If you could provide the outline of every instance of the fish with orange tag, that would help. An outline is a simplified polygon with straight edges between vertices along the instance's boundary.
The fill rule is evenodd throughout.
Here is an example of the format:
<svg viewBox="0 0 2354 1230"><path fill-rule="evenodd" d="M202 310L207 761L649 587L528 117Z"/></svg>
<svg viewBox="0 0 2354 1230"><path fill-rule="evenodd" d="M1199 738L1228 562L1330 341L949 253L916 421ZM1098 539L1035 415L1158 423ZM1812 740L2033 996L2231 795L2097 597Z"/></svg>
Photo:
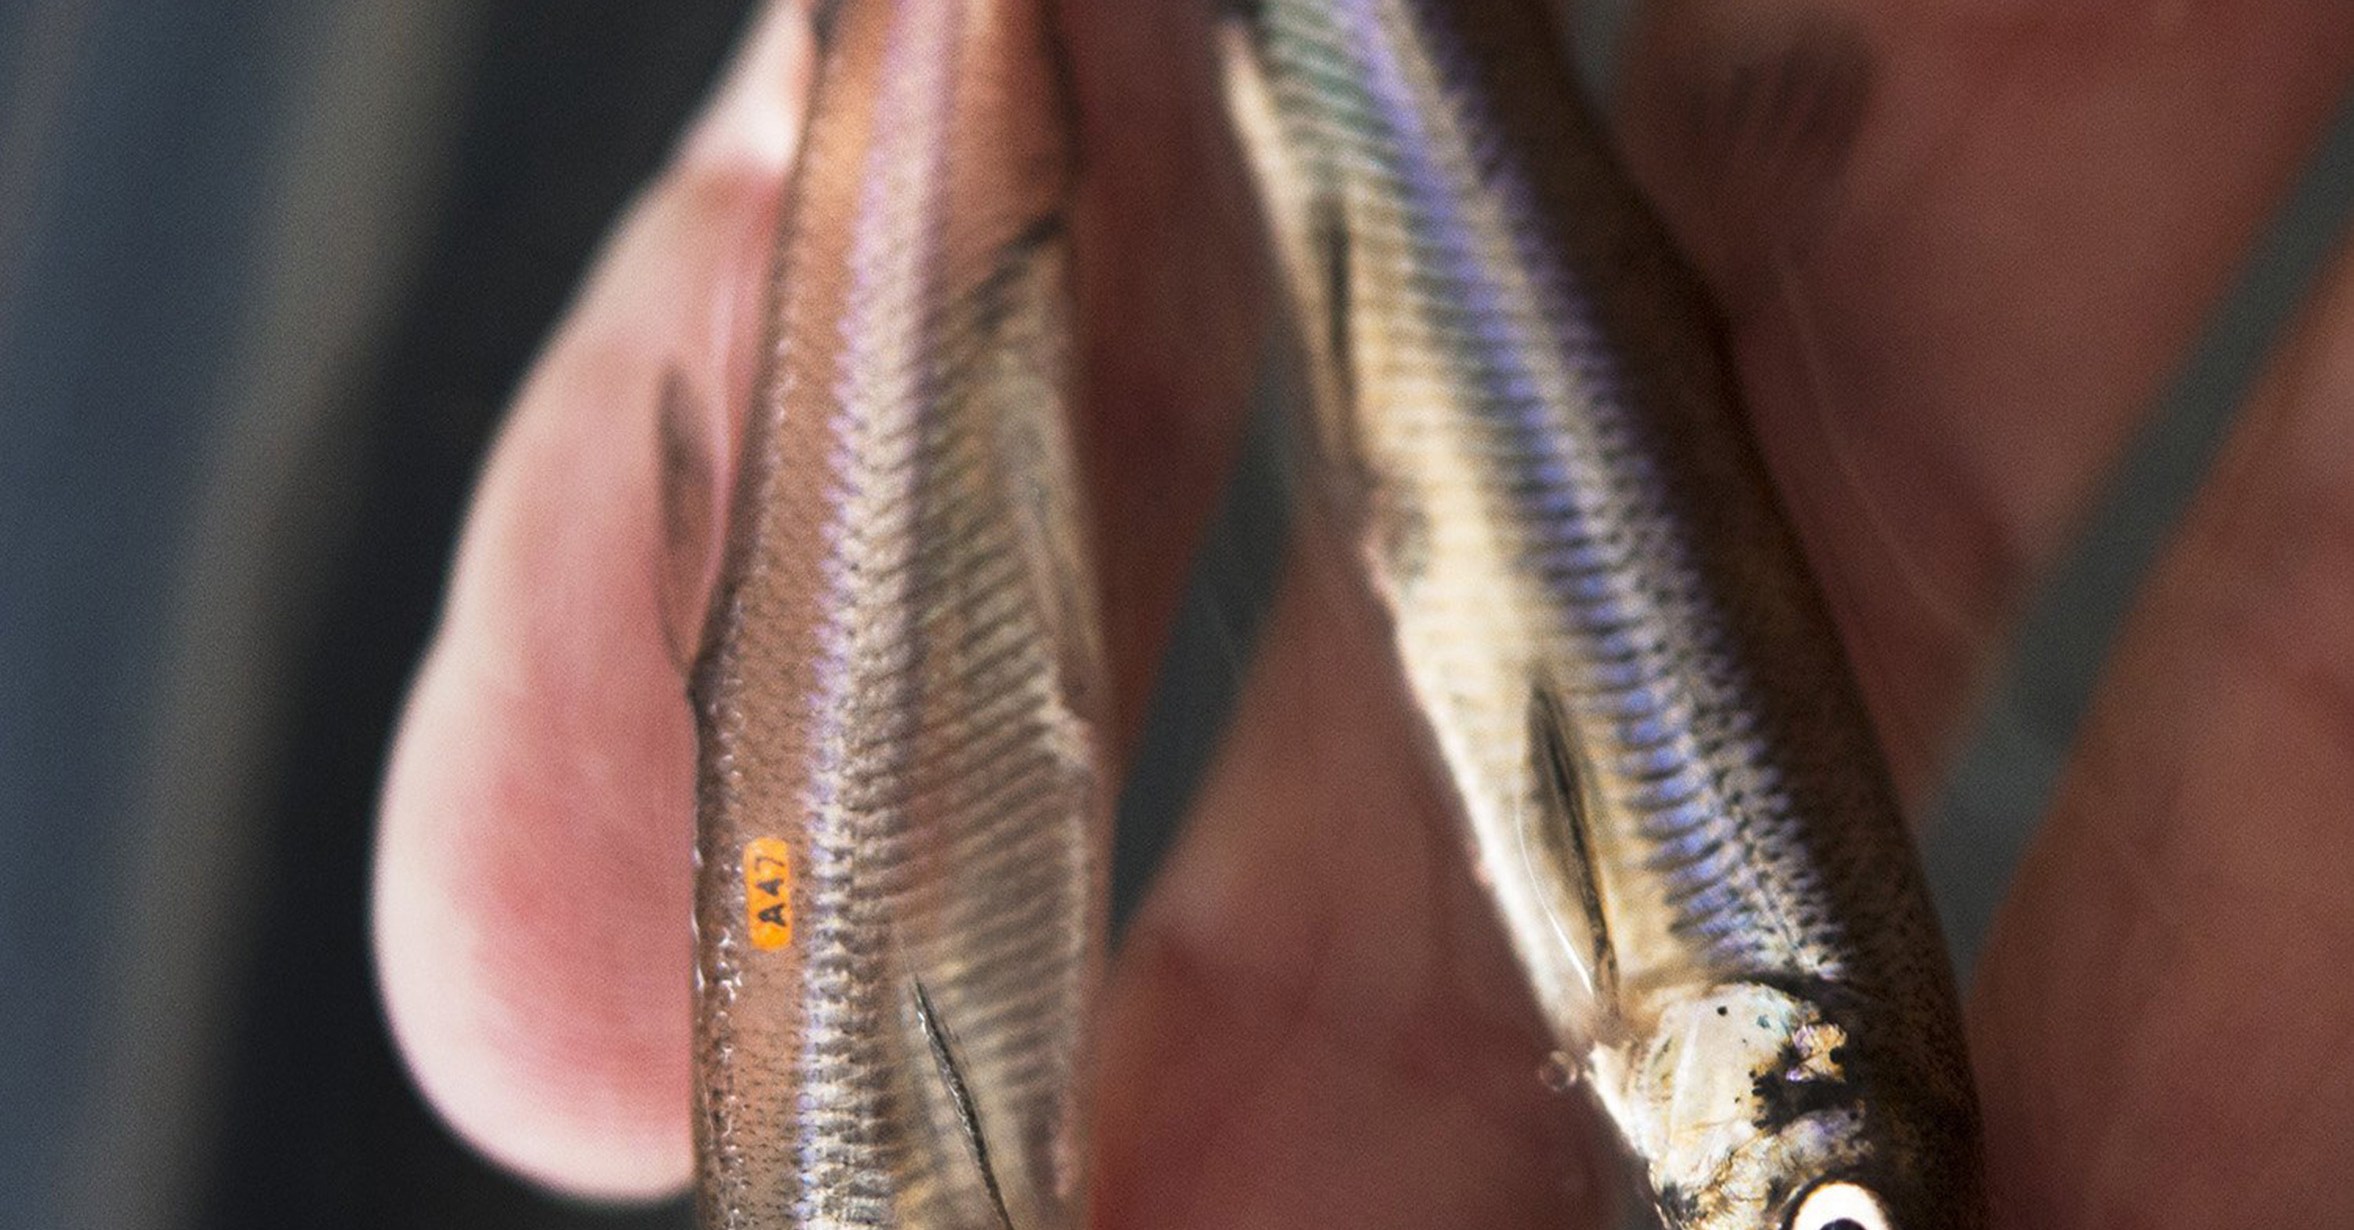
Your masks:
<svg viewBox="0 0 2354 1230"><path fill-rule="evenodd" d="M1085 1045L1104 962L1109 795L1099 721L1105 690L1083 506L1069 427L1071 138L1054 33L1039 0L835 0L811 12L819 60L806 133L782 220L767 371L758 388L720 583L693 690L699 720L697 1202L712 1230L895 1225L961 1230L1074 1230L1086 1220Z"/></svg>

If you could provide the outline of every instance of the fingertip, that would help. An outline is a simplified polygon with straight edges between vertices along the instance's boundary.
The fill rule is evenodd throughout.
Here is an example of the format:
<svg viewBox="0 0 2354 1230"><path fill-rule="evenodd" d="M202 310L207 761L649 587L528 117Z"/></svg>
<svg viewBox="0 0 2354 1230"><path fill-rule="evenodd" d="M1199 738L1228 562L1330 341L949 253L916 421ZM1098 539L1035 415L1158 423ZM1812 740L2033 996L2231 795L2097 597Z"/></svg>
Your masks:
<svg viewBox="0 0 2354 1230"><path fill-rule="evenodd" d="M776 213L797 139L809 50L800 6L774 3L713 107L618 230L581 296L526 382L485 468L462 539L442 623L400 726L383 791L372 911L379 985L395 1044L424 1095L455 1133L490 1159L552 1189L592 1199L634 1202L674 1194L691 1174L693 725L682 678L682 633L706 599L744 412L756 370Z"/></svg>
<svg viewBox="0 0 2354 1230"><path fill-rule="evenodd" d="M652 1197L676 1185L687 1170L693 728L681 678L665 634L655 403L661 347L581 343L556 349L497 448L472 512L444 621L395 742L383 798L375 906L380 979L393 1032L420 1087L457 1133L494 1159L559 1190L603 1198ZM629 427L579 421L597 412Z"/></svg>
<svg viewBox="0 0 2354 1230"><path fill-rule="evenodd" d="M649 962L613 952L613 935L588 920L575 931L534 925L533 916L610 907L579 867L594 861L556 849L535 853L531 832L551 817L527 802L543 788L531 778L514 733L497 729L510 707L484 704L478 662L445 647L428 666L412 701L387 785L373 905L378 978L395 1047L428 1102L457 1136L498 1164L555 1190L598 1200L649 1201L678 1191L692 1169L688 1118L686 942L683 909L631 910L644 926L672 914L674 960Z"/></svg>
<svg viewBox="0 0 2354 1230"><path fill-rule="evenodd" d="M798 148L815 68L815 52L807 0L770 0L755 17L748 36L724 74L712 106L689 131L678 155L682 163L737 163L768 169L779 179L790 168Z"/></svg>

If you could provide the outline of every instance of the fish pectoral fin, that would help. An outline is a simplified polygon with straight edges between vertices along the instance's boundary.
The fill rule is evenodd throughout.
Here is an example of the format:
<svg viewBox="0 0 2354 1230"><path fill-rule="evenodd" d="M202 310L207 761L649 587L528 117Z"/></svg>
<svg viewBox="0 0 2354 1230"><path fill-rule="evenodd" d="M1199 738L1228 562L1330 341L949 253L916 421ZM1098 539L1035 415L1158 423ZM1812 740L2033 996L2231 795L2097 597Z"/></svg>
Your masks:
<svg viewBox="0 0 2354 1230"><path fill-rule="evenodd" d="M980 1120L978 1105L956 1052L954 1041L919 977L910 979L917 1019L926 1040L929 1055L955 1110L958 1126L1001 1229L1013 1230L1013 1223Z"/></svg>
<svg viewBox="0 0 2354 1230"><path fill-rule="evenodd" d="M1590 950L1582 955L1590 962L1595 990L1605 1003L1616 1000L1618 988L1618 964L1603 899L1596 858L1598 851L1583 798L1574 746L1570 742L1560 703L1551 686L1541 682L1531 690L1529 705L1529 754L1542 816L1542 830L1558 852L1561 881L1566 885Z"/></svg>

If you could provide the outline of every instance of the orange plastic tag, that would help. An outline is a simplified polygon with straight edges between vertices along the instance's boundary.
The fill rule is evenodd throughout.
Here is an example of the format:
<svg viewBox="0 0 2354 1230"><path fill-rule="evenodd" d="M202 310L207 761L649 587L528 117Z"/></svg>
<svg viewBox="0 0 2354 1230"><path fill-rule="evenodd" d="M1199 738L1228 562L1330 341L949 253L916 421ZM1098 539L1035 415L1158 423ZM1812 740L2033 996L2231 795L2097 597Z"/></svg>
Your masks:
<svg viewBox="0 0 2354 1230"><path fill-rule="evenodd" d="M773 837L759 837L748 843L743 856L748 927L753 947L765 951L786 947L792 940L792 874L789 848L783 840Z"/></svg>

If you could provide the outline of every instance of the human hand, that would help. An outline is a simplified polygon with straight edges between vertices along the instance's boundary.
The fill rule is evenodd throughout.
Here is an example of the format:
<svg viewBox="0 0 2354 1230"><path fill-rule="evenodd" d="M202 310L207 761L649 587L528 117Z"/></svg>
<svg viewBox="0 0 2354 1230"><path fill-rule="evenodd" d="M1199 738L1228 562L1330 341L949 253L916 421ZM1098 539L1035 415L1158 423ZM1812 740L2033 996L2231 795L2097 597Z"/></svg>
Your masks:
<svg viewBox="0 0 2354 1230"><path fill-rule="evenodd" d="M2051 553L2194 331L2354 69L2354 22L2294 0L1932 11L1922 5L1663 2L1633 43L1624 110L1631 162L1726 304L1752 418L1824 582L1908 793L1932 779L1959 706L2011 603ZM810 70L798 10L780 4L669 172L633 213L520 397L475 500L440 634L414 691L386 789L376 908L380 969L394 1029L422 1085L460 1133L514 1168L567 1190L621 1197L672 1191L688 1176L693 731L676 629L694 626L711 563L662 511L664 460L718 519L750 386L774 219ZM2354 1154L2354 1067L2334 1045L2354 1024L2354 986L2333 959L2354 949L2354 832L2334 822L2354 766L2354 267L2339 264L2274 365L2113 665L2075 768L1990 945L1971 1012L2000 1222L2017 1226L2331 1224L2354 1216L2329 1163ZM1381 675L1381 647L1336 609L1331 551L1302 543L1221 762L1119 961L1107 1001L1097 1131L1098 1218L1122 1226L1592 1224L1603 1195L1573 1108L1534 1078L1548 1047ZM1252 241L1194 5L1110 0L1062 7L1075 53L1087 180L1076 224L1088 382L1084 403L1125 746L1203 515L1224 472L1262 323L1242 314Z"/></svg>

